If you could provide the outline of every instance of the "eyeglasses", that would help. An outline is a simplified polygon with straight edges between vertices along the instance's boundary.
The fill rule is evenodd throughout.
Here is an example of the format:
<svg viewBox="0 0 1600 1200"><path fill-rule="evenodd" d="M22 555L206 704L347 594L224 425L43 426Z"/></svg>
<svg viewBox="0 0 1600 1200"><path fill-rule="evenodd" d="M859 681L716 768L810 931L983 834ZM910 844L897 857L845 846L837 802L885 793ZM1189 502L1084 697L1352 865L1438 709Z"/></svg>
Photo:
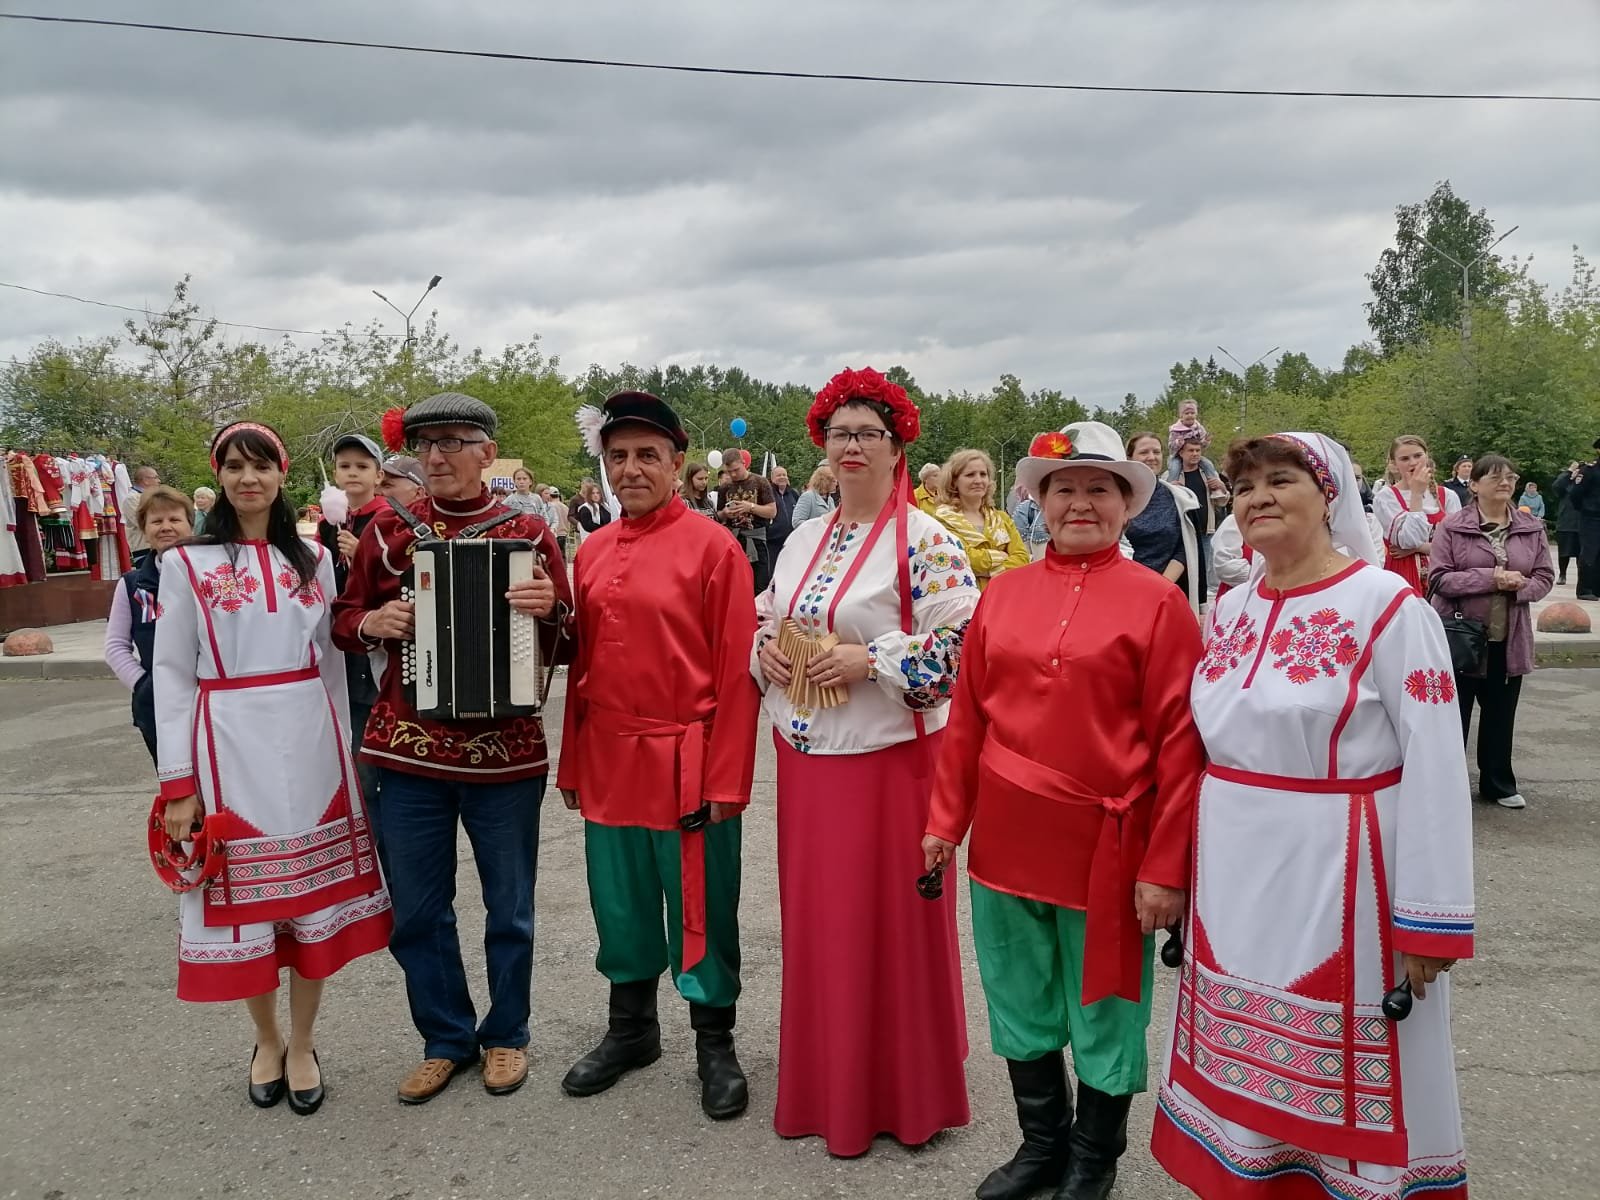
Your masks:
<svg viewBox="0 0 1600 1200"><path fill-rule="evenodd" d="M936 863L930 872L919 877L916 881L916 891L926 900L939 900L942 896L945 865L942 861Z"/></svg>
<svg viewBox="0 0 1600 1200"><path fill-rule="evenodd" d="M827 445L835 447L843 447L852 441L865 448L877 446L890 436L888 430L873 428L851 430L830 427L825 430L825 440Z"/></svg>
<svg viewBox="0 0 1600 1200"><path fill-rule="evenodd" d="M488 439L465 439L458 437L444 437L435 439L423 437L418 437L412 441L411 448L413 454L419 457L424 456L436 448L445 455L457 454L466 446L482 444Z"/></svg>

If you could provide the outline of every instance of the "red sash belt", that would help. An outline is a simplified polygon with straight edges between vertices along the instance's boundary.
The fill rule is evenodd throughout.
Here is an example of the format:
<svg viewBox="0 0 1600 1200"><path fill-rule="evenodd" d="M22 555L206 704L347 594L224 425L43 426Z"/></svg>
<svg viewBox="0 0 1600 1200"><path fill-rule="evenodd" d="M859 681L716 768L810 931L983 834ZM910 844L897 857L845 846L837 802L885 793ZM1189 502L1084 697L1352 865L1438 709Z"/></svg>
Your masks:
<svg viewBox="0 0 1600 1200"><path fill-rule="evenodd" d="M1099 807L1104 814L1090 868L1087 895L1082 1004L1089 1005L1112 994L1135 1003L1140 999L1143 964L1143 936L1134 910L1133 891L1143 851L1138 838L1127 834L1125 819L1136 802L1154 788L1153 779L1142 775L1120 796L1102 796L1062 772L1029 759L1009 749L989 737L980 752L983 765L1014 786L1063 804Z"/></svg>
<svg viewBox="0 0 1600 1200"><path fill-rule="evenodd" d="M1207 765L1206 773L1218 779L1247 786L1303 794L1325 794L1345 797L1371 795L1399 784L1402 777L1402 767L1396 767L1377 776L1361 778L1306 778L1251 772L1228 767L1213 762Z"/></svg>
<svg viewBox="0 0 1600 1200"><path fill-rule="evenodd" d="M319 667L312 666L291 671L218 678L203 678L198 680L199 691L203 694L219 691L240 690L310 681L320 678Z"/></svg>
<svg viewBox="0 0 1600 1200"><path fill-rule="evenodd" d="M669 738L675 741L677 815L682 818L702 807L707 721L679 723L629 714L590 703L587 714L585 736L609 742L612 738ZM705 956L707 932L704 832L680 830L680 875L682 918L682 972L691 971Z"/></svg>

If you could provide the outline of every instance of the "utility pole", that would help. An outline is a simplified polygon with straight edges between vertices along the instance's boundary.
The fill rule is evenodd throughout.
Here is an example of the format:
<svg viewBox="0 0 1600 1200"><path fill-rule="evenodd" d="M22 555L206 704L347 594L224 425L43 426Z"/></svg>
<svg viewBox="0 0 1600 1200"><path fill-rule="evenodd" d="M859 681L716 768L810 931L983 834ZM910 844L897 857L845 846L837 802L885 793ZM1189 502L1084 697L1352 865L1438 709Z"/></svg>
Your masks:
<svg viewBox="0 0 1600 1200"><path fill-rule="evenodd" d="M1247 386L1248 370L1253 366L1258 365L1280 349L1277 345L1260 356L1247 366L1231 353L1219 345L1217 349L1240 367L1242 384L1239 402L1239 415L1235 433L1242 435L1247 419L1248 390Z"/></svg>
<svg viewBox="0 0 1600 1200"><path fill-rule="evenodd" d="M1425 246L1450 262L1460 269L1462 277L1461 337L1464 352L1470 342L1471 331L1470 270L1486 258L1502 242L1521 227L1514 225L1468 263L1464 264L1454 256L1434 245L1424 237L1419 238Z"/></svg>

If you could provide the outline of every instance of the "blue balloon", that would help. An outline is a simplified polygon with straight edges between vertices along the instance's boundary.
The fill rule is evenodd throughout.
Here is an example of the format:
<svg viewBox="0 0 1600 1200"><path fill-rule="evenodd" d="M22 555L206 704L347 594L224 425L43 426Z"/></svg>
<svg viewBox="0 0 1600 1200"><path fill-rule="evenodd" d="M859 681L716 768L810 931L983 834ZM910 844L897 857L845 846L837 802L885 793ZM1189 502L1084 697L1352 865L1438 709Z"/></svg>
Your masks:
<svg viewBox="0 0 1600 1200"><path fill-rule="evenodd" d="M730 420L730 431L735 438L743 438L748 431L748 425L744 418L737 417Z"/></svg>

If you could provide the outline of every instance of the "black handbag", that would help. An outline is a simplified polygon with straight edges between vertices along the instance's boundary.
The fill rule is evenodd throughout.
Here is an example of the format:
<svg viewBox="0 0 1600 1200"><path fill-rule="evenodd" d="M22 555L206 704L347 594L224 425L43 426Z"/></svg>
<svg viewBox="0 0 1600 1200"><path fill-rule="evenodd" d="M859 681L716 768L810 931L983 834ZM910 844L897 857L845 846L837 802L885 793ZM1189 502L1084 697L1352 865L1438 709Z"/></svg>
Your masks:
<svg viewBox="0 0 1600 1200"><path fill-rule="evenodd" d="M1458 674L1472 674L1481 670L1487 646L1488 630L1485 622L1465 617L1457 603L1451 599L1452 615L1439 614L1450 651L1454 671ZM1431 603L1438 590L1438 577L1434 576L1428 585L1427 598Z"/></svg>

